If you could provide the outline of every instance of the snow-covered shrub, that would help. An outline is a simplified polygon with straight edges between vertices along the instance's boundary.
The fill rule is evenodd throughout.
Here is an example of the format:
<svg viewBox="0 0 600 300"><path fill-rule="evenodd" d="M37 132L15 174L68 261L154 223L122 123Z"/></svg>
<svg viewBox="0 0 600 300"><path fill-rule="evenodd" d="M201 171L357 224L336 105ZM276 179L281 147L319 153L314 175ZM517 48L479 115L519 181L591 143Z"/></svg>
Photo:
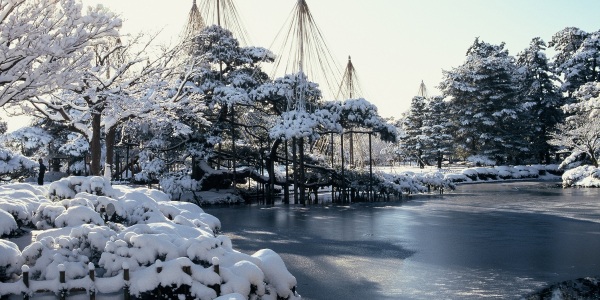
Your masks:
<svg viewBox="0 0 600 300"><path fill-rule="evenodd" d="M486 156L482 155L471 155L473 156L469 156L466 160L476 165L477 166L494 166L496 163L496 161Z"/></svg>
<svg viewBox="0 0 600 300"><path fill-rule="evenodd" d="M287 299L295 296L295 287L297 283L296 279L287 269L283 261L279 255L270 249L263 249L251 255L259 260L261 268L265 273L265 281L271 285L274 289L272 292L277 294L278 298Z"/></svg>
<svg viewBox="0 0 600 300"><path fill-rule="evenodd" d="M89 250L82 247L78 238L63 235L58 237L46 236L27 246L22 253L22 262L30 267L30 278L34 280L48 280L57 279L59 275L58 265L63 264L66 268L66 278L71 279L82 278L86 276L88 272L87 265L89 261Z"/></svg>
<svg viewBox="0 0 600 300"><path fill-rule="evenodd" d="M497 166L493 168L497 171L498 177L504 180L513 179L513 174L514 168L512 168L508 166Z"/></svg>
<svg viewBox="0 0 600 300"><path fill-rule="evenodd" d="M13 275L18 273L21 267L21 262L20 264L21 256L21 252L16 244L12 242L6 240L0 239L0 282L4 282L13 277Z"/></svg>
<svg viewBox="0 0 600 300"><path fill-rule="evenodd" d="M478 167L473 169L476 173L479 180L497 180L498 178L498 171L493 168Z"/></svg>
<svg viewBox="0 0 600 300"><path fill-rule="evenodd" d="M12 215L4 210L0 209L0 237L2 237L10 235L15 233L19 228L15 219Z"/></svg>
<svg viewBox="0 0 600 300"><path fill-rule="evenodd" d="M161 185L161 190L170 195L174 199L181 199L182 193L189 191L196 191L200 188L197 180L192 179L190 175L178 173L176 174L171 173L162 177L159 181L160 187Z"/></svg>
<svg viewBox="0 0 600 300"><path fill-rule="evenodd" d="M139 157L138 161L141 167L141 171L135 174L134 178L136 182L144 182L142 183L152 182L160 178L166 168L166 164L163 160L153 155L147 151L143 151L139 153Z"/></svg>
<svg viewBox="0 0 600 300"><path fill-rule="evenodd" d="M600 169L589 165L585 165L567 171L563 174L562 178L564 187L578 186L587 187L600 187Z"/></svg>
<svg viewBox="0 0 600 300"><path fill-rule="evenodd" d="M48 155L48 146L51 142L53 138L46 130L38 127L28 127L30 126L20 128L10 133L3 135L0 142L7 148L15 152L16 153L22 151L24 155L31 157L43 157Z"/></svg>
<svg viewBox="0 0 600 300"><path fill-rule="evenodd" d="M467 168L469 169L464 169L462 172L462 174L469 178L472 181L477 181L478 179L478 175L477 171L473 168Z"/></svg>
<svg viewBox="0 0 600 300"><path fill-rule="evenodd" d="M458 173L454 174L450 173L452 174L445 174L444 178L448 180L451 182L455 183L466 182L470 180L470 178L466 176L466 175L462 173Z"/></svg>
<svg viewBox="0 0 600 300"><path fill-rule="evenodd" d="M0 176L4 179L12 179L23 178L31 176L35 174L35 169L38 165L38 163L20 154L16 153L4 148L0 148Z"/></svg>
<svg viewBox="0 0 600 300"><path fill-rule="evenodd" d="M27 184L9 184L0 187L0 210L3 210L11 214L19 227L28 226L32 226L33 213L38 206L43 202L47 202L47 200L39 195L41 192L35 189L20 189L24 186L32 186Z"/></svg>
<svg viewBox="0 0 600 300"><path fill-rule="evenodd" d="M55 227L71 227L84 224L88 224L103 225L104 222L100 215L91 208L84 206L74 206L76 207L71 207L61 213L55 220Z"/></svg>
<svg viewBox="0 0 600 300"><path fill-rule="evenodd" d="M202 299L215 299L220 288L221 294L244 295L245 299L299 299L295 292L296 280L287 270L277 254L269 252L255 254L256 257L235 251L229 238L218 234L221 225L219 220L192 203L170 201L165 193L151 189L122 186L108 187L89 179L75 178L66 178L54 191L67 190L76 193L73 197L54 202L41 198L38 205L30 208L33 213L32 221L39 226L33 237L34 241L21 252L14 246L0 245L0 265L4 263L6 277L14 277L22 264L28 265L31 281L55 282L59 274L59 264L65 267L67 279L78 279L67 282L73 287L86 288L89 282L85 279L89 266L101 268L93 287L99 293L114 293L120 290L122 282L122 271L125 265L130 269L131 278L129 282L130 292L136 296L154 298L159 294L175 298L179 294L189 291L189 296ZM102 212L109 206L114 207L115 214L120 217L104 224ZM101 186L100 191L111 191L103 197L92 193L98 191L92 186ZM20 193L25 198L39 195L34 192ZM61 286L47 286L51 291L58 292ZM22 291L16 284L22 284L17 281L13 290ZM218 264L220 272L215 273Z"/></svg>
<svg viewBox="0 0 600 300"><path fill-rule="evenodd" d="M539 170L536 168L528 166L514 166L515 172L513 173L513 177L516 178L538 178L539 176Z"/></svg>
<svg viewBox="0 0 600 300"><path fill-rule="evenodd" d="M97 195L102 195L111 196L115 195L115 191L111 186L110 181L103 177L97 176L88 177L80 176L73 176L69 177L63 178L50 184L48 188L48 197L54 200L73 198L78 193L84 192Z"/></svg>

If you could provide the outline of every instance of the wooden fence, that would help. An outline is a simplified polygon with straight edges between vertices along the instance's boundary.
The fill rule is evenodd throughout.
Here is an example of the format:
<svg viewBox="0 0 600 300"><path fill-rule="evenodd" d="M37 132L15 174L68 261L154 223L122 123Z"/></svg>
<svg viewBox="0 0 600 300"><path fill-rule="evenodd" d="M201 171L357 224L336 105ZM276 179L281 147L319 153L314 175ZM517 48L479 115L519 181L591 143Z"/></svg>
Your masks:
<svg viewBox="0 0 600 300"><path fill-rule="evenodd" d="M97 295L118 293L122 291L124 300L128 300L132 298L130 291L131 276L129 266L124 262L122 266L122 273L113 277L97 278L94 263L88 263L88 274L85 278L75 279L67 281L66 276L66 268L63 264L58 265L58 281L54 280L36 281L30 279L29 268L26 264L22 266L22 274L19 281L6 283L0 282L0 299L5 299L9 296L22 296L22 298L27 300L38 295L54 293L58 299L65 300L69 294L80 292L86 292L89 296L89 300L95 300ZM219 258L213 258L212 271L220 276ZM191 260L188 264L181 265L181 271L190 276L192 275ZM163 266L161 261L158 259L154 265L157 274L162 272ZM208 287L214 289L218 297L220 295L220 284L209 286ZM98 287L99 282L103 286L111 286L110 290L101 291ZM190 299L189 288L183 287L183 294ZM155 288L160 294L160 286Z"/></svg>

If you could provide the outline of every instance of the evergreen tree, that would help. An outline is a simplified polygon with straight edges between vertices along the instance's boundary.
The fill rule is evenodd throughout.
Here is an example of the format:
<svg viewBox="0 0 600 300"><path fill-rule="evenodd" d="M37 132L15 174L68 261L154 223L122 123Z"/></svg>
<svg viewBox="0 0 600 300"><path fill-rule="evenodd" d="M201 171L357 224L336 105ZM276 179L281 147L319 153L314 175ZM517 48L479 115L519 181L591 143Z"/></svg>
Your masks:
<svg viewBox="0 0 600 300"><path fill-rule="evenodd" d="M508 51L504 49L504 44L494 45L482 42L477 38L467 52L467 57L464 64L449 71L443 71L444 78L439 87L442 91L443 96L450 98L450 111L455 132L455 143L460 156L466 157L478 154L494 158L501 162L506 158L511 156L519 150L522 138L518 132L522 132L522 124L519 118L520 110L517 104L517 87L514 75L515 69L514 58L508 55Z"/></svg>
<svg viewBox="0 0 600 300"><path fill-rule="evenodd" d="M415 96L412 100L410 109L403 121L402 126L404 134L401 138L401 145L405 152L412 158L416 159L420 167L423 168L425 164L423 153L426 137L423 132L423 127L425 122L426 100L423 96Z"/></svg>
<svg viewBox="0 0 600 300"><path fill-rule="evenodd" d="M437 97L432 97L427 103L423 125L421 130L425 138L423 141L424 147L424 156L426 160L433 159L437 162L437 167L441 169L443 155L449 152L452 136L450 133L449 121L447 110L447 106L442 97Z"/></svg>
<svg viewBox="0 0 600 300"><path fill-rule="evenodd" d="M531 42L529 47L517 55L517 59L518 73L520 85L520 94L523 107L526 112L528 130L523 131L528 133L527 140L529 143L529 150L538 157L538 161L548 163L550 159L549 155L552 148L548 141L550 138L550 131L558 123L562 121L563 117L562 111L559 107L563 104L563 99L553 82L558 81L557 76L552 73L549 66L548 60L545 54L546 46L545 42L537 36Z"/></svg>
<svg viewBox="0 0 600 300"><path fill-rule="evenodd" d="M553 60L554 71L558 76L562 76L564 79L560 89L561 92L566 92L568 97L571 98L574 92L582 85L589 81L588 77L590 77L589 68L586 68L587 62L595 62L595 60L590 61L577 54L581 52L583 44L590 36L590 34L576 27L568 27L552 35L552 39L548 45L556 50L556 54Z"/></svg>

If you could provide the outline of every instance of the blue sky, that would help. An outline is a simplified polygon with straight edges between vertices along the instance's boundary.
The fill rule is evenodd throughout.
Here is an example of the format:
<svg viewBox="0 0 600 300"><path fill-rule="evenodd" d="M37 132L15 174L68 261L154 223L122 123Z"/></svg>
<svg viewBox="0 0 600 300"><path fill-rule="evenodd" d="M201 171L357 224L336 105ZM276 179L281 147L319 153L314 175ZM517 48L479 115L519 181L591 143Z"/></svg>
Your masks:
<svg viewBox="0 0 600 300"><path fill-rule="evenodd" d="M600 1L596 0L412 0L378 0L370 1L348 0L306 0L333 56L342 69L345 65L350 54L359 77L364 97L378 106L381 114L386 117L397 117L409 107L412 97L417 93L421 79L425 82L431 95L439 94L435 88L442 79L442 69L448 70L463 63L466 51L477 36L484 41L496 44L504 42L513 56L528 46L531 39L538 36L548 42L553 34L566 27L573 26L589 32L600 30ZM125 20L124 31L154 31L162 27L161 40L175 39L180 34L193 0L85 0L84 4L101 3L122 15ZM291 12L296 0L235 0L238 11L248 32L252 45L269 47Z"/></svg>

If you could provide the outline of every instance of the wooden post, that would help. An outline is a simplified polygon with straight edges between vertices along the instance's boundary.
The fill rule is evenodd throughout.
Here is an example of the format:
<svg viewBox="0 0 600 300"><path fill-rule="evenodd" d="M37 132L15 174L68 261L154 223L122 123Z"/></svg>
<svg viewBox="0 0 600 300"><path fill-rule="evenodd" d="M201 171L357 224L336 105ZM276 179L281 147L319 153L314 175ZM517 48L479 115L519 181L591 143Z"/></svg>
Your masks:
<svg viewBox="0 0 600 300"><path fill-rule="evenodd" d="M220 262L218 257L213 257L212 260L213 267L213 271L218 275L220 276L220 268L219 266ZM214 289L217 295L217 296L221 296L221 289L220 282L215 285L210 287Z"/></svg>
<svg viewBox="0 0 600 300"><path fill-rule="evenodd" d="M130 300L129 288L130 282L129 283L130 279L129 267L127 263L125 262L124 261L122 265L123 271L123 275L124 283L123 290L124 300Z"/></svg>
<svg viewBox="0 0 600 300"><path fill-rule="evenodd" d="M163 268L162 261L159 259L158 258L155 262L156 270L157 273L161 273Z"/></svg>
<svg viewBox="0 0 600 300"><path fill-rule="evenodd" d="M220 262L218 257L213 257L212 260L213 266L213 270L216 274L220 275L220 269L219 264Z"/></svg>
<svg viewBox="0 0 600 300"><path fill-rule="evenodd" d="M156 270L157 274L162 272L163 267L162 262L160 259L157 259L155 262ZM162 299L162 292L161 288L158 288L156 298L158 299Z"/></svg>
<svg viewBox="0 0 600 300"><path fill-rule="evenodd" d="M59 294L59 299L64 300L66 299L66 294L67 292L65 288L64 288L66 281L66 269L64 265L63 264L59 264L57 267L57 268L59 272L59 281L61 285L60 287Z"/></svg>
<svg viewBox="0 0 600 300"><path fill-rule="evenodd" d="M27 289L28 290L23 293L23 299L25 300L29 300L29 268L27 265L23 265L21 268L22 272L22 279L23 283Z"/></svg>
<svg viewBox="0 0 600 300"><path fill-rule="evenodd" d="M186 274L190 276L192 275L191 266L189 265L183 265L182 267L182 271ZM190 286L183 284L182 286L184 294L185 294L186 298L190 295Z"/></svg>
<svg viewBox="0 0 600 300"><path fill-rule="evenodd" d="M91 281L91 285L89 291L90 300L95 300L96 298L95 279L95 268L94 264L90 262L88 265L89 277Z"/></svg>

